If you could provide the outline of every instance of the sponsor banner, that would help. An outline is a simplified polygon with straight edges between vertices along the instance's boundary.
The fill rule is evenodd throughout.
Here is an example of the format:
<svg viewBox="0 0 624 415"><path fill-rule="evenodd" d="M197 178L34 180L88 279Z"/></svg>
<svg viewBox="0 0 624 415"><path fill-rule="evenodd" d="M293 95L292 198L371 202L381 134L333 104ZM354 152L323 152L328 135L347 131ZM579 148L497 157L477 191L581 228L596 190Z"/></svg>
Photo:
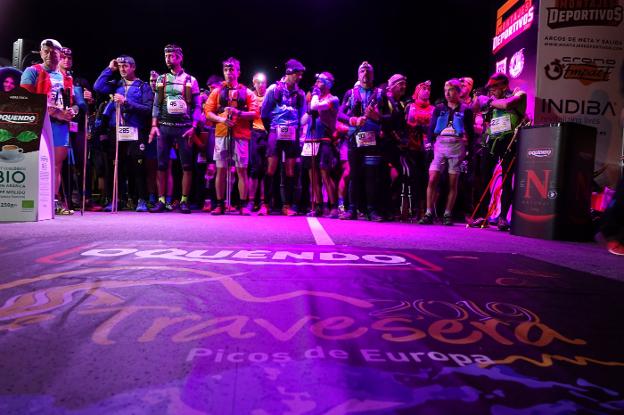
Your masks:
<svg viewBox="0 0 624 415"><path fill-rule="evenodd" d="M532 120L535 88L538 22L539 0L507 0L497 9L495 34L492 40L492 50L494 62L494 71L504 73L509 76L511 89L519 88L527 93L527 114Z"/></svg>
<svg viewBox="0 0 624 415"><path fill-rule="evenodd" d="M83 413L270 414L423 413L431 414L600 413L621 409L624 365L618 320L622 315L623 284L513 254L306 246L212 246L188 242L108 241L81 246L31 239L18 248L0 251L0 261L8 265L0 292L0 345L7 357L2 365L3 414L36 413L47 407L50 413ZM17 254L33 259L18 269L10 261Z"/></svg>
<svg viewBox="0 0 624 415"><path fill-rule="evenodd" d="M0 221L34 221L38 219L46 219L51 217L51 176L52 162L49 152L49 126L45 129L48 140L42 138L43 124L47 121L45 96L28 93L19 88L10 93L0 93Z"/></svg>
<svg viewBox="0 0 624 415"><path fill-rule="evenodd" d="M562 122L575 122L595 127L598 131L596 150L596 170L606 165L608 170L596 179L603 185L615 185L619 176L620 166L619 158L622 154L622 128L620 120L624 98L623 72L624 46L623 0L580 1L542 0L540 5L536 95L535 102L535 124L552 124Z"/></svg>
<svg viewBox="0 0 624 415"><path fill-rule="evenodd" d="M45 100L38 96L25 93L18 89L11 93L0 93L0 221L31 221L36 219L39 177L38 171L40 138L45 114Z"/></svg>

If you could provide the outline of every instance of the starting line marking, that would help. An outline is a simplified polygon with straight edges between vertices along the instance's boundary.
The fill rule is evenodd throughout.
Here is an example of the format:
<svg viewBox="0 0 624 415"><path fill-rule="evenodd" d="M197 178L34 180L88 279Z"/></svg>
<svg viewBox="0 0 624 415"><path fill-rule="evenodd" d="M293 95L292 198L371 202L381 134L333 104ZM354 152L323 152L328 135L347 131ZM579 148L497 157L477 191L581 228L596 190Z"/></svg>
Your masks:
<svg viewBox="0 0 624 415"><path fill-rule="evenodd" d="M325 230L318 219L319 218L313 217L308 217L307 220L309 226L314 237L315 241L317 245L336 245L331 238Z"/></svg>

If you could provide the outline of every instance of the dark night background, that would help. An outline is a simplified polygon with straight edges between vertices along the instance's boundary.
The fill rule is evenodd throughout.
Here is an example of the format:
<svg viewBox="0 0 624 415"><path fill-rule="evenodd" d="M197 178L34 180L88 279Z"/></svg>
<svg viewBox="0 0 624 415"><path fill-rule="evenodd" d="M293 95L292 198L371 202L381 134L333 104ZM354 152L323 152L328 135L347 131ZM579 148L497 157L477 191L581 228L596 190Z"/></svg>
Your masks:
<svg viewBox="0 0 624 415"><path fill-rule="evenodd" d="M178 43L185 51L184 68L198 79L202 87L210 74L221 74L221 60L229 56L236 56L242 64L241 82L251 86L251 77L255 71L264 70L271 83L283 74L283 64L290 56L299 59L308 69L301 84L306 89L312 84L316 72L328 70L337 77L334 92L340 96L356 81L358 65L366 59L375 67L376 83L385 82L392 73L402 73L408 76L408 92L410 96L416 83L429 79L433 82L432 98L440 97L444 80L452 77L473 76L476 86L483 84L491 70L490 55L497 1L467 0L400 1L342 0L304 0L287 2L282 0L205 2L184 0L170 1L111 1L105 2L79 1L0 0L0 58L11 59L12 43L19 38L33 40L36 50L42 38L51 37L74 50L74 72L92 82L113 57L126 53L136 58L138 76L147 81L150 69L164 72L163 46L167 43Z"/></svg>

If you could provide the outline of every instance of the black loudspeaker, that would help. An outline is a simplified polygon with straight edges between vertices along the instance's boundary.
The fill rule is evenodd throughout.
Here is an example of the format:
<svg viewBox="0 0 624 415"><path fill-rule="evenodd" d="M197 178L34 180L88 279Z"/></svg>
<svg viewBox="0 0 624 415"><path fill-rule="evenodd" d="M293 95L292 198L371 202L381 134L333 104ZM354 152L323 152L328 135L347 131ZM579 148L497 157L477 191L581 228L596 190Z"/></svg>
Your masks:
<svg viewBox="0 0 624 415"><path fill-rule="evenodd" d="M13 43L12 60L12 66L23 72L24 68L29 66L35 61L39 59L39 55L37 55L35 42L25 39L20 38Z"/></svg>
<svg viewBox="0 0 624 415"><path fill-rule="evenodd" d="M525 128L520 131L519 136L511 233L515 235L547 239L578 241L591 239L592 235L592 227L590 211L592 185L597 132L594 127L573 123L562 123L552 126L542 126Z"/></svg>

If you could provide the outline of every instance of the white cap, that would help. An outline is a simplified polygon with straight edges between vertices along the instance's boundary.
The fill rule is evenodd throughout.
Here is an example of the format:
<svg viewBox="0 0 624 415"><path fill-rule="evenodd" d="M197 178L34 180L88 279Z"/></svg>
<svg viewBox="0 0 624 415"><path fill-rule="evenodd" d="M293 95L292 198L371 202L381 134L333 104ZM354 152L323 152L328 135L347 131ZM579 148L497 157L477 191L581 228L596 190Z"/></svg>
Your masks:
<svg viewBox="0 0 624 415"><path fill-rule="evenodd" d="M53 47L60 50L62 48L61 44L57 40L49 38L50 39L44 39L41 43L40 48L43 48L44 46Z"/></svg>

